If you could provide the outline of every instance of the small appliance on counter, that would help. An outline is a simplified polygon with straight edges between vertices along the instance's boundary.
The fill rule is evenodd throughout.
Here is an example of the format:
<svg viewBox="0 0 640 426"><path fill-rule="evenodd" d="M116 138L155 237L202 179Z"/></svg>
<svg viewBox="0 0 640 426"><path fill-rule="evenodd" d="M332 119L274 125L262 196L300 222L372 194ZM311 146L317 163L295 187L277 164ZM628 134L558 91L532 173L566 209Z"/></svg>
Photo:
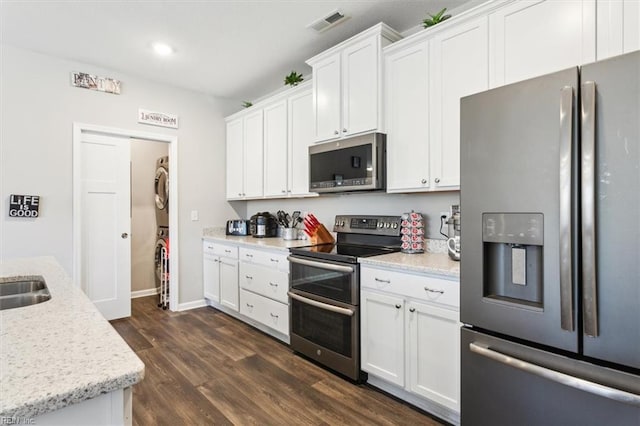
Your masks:
<svg viewBox="0 0 640 426"><path fill-rule="evenodd" d="M250 234L250 230L249 221L242 219L237 219L235 220L228 220L226 226L226 235L245 236Z"/></svg>
<svg viewBox="0 0 640 426"><path fill-rule="evenodd" d="M447 222L448 226L448 234L447 247L450 258L457 261L460 261L460 239L461 235L460 218L460 210L459 205L451 205L451 216Z"/></svg>
<svg viewBox="0 0 640 426"><path fill-rule="evenodd" d="M272 214L268 212L258 212L250 218L250 233L253 237L258 238L273 237L277 237L278 229L278 222L276 217Z"/></svg>
<svg viewBox="0 0 640 426"><path fill-rule="evenodd" d="M424 249L425 245L424 241L425 227L425 222L422 214L412 211L409 213L405 213L401 215L401 238L402 242L401 247L401 252L410 254L417 253L424 253Z"/></svg>

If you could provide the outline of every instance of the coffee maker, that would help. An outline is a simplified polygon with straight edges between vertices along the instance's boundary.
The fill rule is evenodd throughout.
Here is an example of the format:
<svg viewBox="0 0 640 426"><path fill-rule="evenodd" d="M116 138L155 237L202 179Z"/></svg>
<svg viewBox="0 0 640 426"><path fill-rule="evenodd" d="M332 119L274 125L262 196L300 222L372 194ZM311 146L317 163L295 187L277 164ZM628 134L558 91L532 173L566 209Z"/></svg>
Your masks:
<svg viewBox="0 0 640 426"><path fill-rule="evenodd" d="M461 217L459 205L451 205L451 214L449 218L446 222L448 226L448 234L447 245L448 253L450 258L456 261L460 261L460 239L461 235L460 218Z"/></svg>

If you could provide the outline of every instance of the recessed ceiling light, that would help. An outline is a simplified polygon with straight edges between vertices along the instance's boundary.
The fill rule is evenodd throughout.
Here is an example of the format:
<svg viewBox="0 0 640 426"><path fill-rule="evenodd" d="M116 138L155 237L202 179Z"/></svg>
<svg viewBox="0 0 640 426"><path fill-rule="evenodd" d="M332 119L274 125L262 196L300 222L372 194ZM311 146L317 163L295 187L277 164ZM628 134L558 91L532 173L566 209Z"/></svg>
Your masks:
<svg viewBox="0 0 640 426"><path fill-rule="evenodd" d="M175 51L172 47L165 43L161 42L156 42L152 44L153 49L155 53L161 56L167 56L173 53Z"/></svg>

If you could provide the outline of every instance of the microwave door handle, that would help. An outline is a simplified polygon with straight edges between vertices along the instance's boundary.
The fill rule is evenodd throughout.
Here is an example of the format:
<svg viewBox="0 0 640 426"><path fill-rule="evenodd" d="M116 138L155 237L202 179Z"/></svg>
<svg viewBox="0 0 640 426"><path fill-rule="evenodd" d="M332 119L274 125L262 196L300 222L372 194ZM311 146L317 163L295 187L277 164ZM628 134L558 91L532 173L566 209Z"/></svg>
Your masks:
<svg viewBox="0 0 640 426"><path fill-rule="evenodd" d="M597 296L596 267L595 200L595 142L596 83L592 81L586 81L582 84L581 91L582 109L581 116L582 125L581 182L582 246L582 293L584 324L583 328L586 335L596 338L599 334L598 327Z"/></svg>
<svg viewBox="0 0 640 426"><path fill-rule="evenodd" d="M559 165L559 191L560 197L559 232L560 290L560 323L562 330L574 331L573 284L572 279L572 240L571 229L572 207L572 193L571 189L572 171L573 116L573 87L567 85L561 89L560 98L560 134Z"/></svg>
<svg viewBox="0 0 640 426"><path fill-rule="evenodd" d="M288 294L291 298L306 304L336 313L349 316L353 316L355 312L353 310L340 307L328 304L311 299L304 297L290 291L286 294Z"/></svg>
<svg viewBox="0 0 640 426"><path fill-rule="evenodd" d="M288 256L287 258L289 262L311 267L330 270L332 271L346 273L352 273L355 271L352 267L337 265L329 263L321 262L317 262L309 260L296 258L297 257Z"/></svg>

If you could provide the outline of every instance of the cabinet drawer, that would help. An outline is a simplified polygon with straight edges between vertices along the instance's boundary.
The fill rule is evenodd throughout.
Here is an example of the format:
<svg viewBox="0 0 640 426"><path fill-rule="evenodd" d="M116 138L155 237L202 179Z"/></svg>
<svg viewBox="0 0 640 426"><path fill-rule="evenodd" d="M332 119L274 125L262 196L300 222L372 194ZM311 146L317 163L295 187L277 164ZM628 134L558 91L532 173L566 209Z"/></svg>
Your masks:
<svg viewBox="0 0 640 426"><path fill-rule="evenodd" d="M283 271L288 272L289 268L287 257L287 253L283 252L282 253L278 252L251 249L249 248L241 247L239 255L240 260L258 264Z"/></svg>
<svg viewBox="0 0 640 426"><path fill-rule="evenodd" d="M256 264L240 262L240 287L284 303L288 303L288 299L287 292L289 284L289 274L284 272Z"/></svg>
<svg viewBox="0 0 640 426"><path fill-rule="evenodd" d="M209 241L203 241L203 254L210 256L215 256L228 257L238 259L238 247L234 245L216 243Z"/></svg>
<svg viewBox="0 0 640 426"><path fill-rule="evenodd" d="M249 291L242 289L240 291L240 312L245 315L285 335L289 335L289 314L288 305L275 301Z"/></svg>
<svg viewBox="0 0 640 426"><path fill-rule="evenodd" d="M368 267L361 267L361 287L393 293L423 301L441 304L458 309L459 307L459 282L428 276Z"/></svg>

